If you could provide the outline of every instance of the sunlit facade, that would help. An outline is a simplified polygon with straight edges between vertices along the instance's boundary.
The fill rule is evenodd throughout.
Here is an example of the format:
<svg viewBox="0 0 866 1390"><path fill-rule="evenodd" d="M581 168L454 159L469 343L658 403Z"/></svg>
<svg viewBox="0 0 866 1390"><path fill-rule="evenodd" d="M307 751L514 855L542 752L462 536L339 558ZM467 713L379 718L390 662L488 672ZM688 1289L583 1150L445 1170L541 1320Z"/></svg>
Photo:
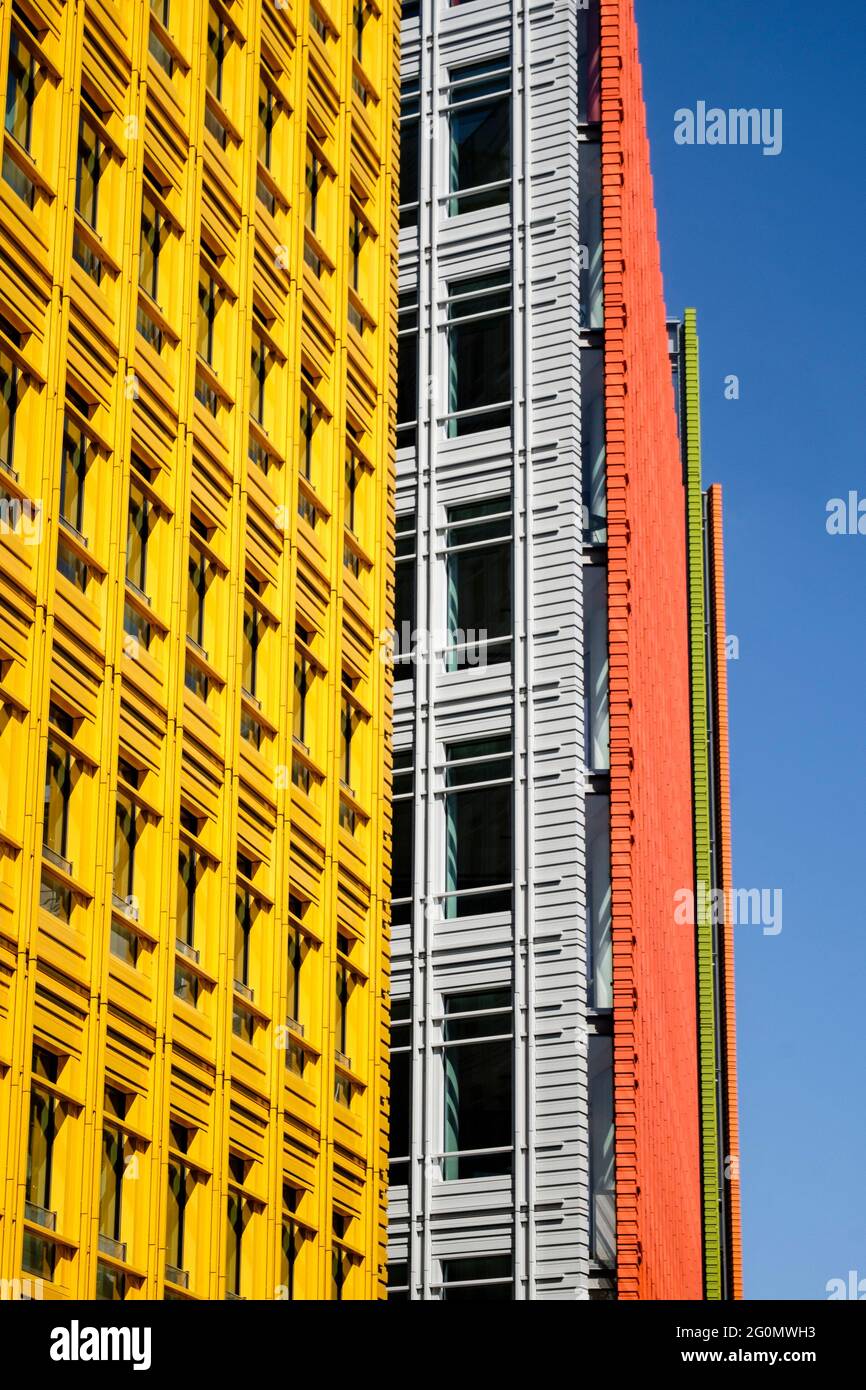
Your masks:
<svg viewBox="0 0 866 1390"><path fill-rule="evenodd" d="M371 1299L384 1285L387 1083L390 668L380 653L391 605L397 128L394 6L378 0L2 0L0 38L6 111L0 196L0 1152L0 1278L38 1287L40 1298Z"/></svg>

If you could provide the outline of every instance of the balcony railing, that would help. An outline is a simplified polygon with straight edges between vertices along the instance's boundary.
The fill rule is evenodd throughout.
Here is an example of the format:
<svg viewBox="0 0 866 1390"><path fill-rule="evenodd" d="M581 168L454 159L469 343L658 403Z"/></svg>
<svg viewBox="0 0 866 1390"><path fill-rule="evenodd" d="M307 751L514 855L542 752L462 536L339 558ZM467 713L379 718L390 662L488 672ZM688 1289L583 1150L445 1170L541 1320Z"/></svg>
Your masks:
<svg viewBox="0 0 866 1390"><path fill-rule="evenodd" d="M130 897L124 897L112 891L112 904L114 908L130 920L137 922L139 919L139 910L136 902Z"/></svg>
<svg viewBox="0 0 866 1390"><path fill-rule="evenodd" d="M196 948L189 943L180 939L176 939L176 946L177 952L196 964L200 964L200 950Z"/></svg>
<svg viewBox="0 0 866 1390"><path fill-rule="evenodd" d="M29 1201L25 1201L25 1219L30 1221L48 1230L56 1231L56 1224L57 1220L56 1213Z"/></svg>
<svg viewBox="0 0 866 1390"><path fill-rule="evenodd" d="M171 1264L167 1263L165 1267L165 1279L176 1286L185 1289L189 1289L189 1271L182 1269Z"/></svg>
<svg viewBox="0 0 866 1390"><path fill-rule="evenodd" d="M98 1239L98 1251L125 1264L127 1255L127 1247L126 1243L107 1236L100 1233Z"/></svg>
<svg viewBox="0 0 866 1390"><path fill-rule="evenodd" d="M47 845L43 844L42 852L44 857L53 865L71 876L72 874L72 862Z"/></svg>

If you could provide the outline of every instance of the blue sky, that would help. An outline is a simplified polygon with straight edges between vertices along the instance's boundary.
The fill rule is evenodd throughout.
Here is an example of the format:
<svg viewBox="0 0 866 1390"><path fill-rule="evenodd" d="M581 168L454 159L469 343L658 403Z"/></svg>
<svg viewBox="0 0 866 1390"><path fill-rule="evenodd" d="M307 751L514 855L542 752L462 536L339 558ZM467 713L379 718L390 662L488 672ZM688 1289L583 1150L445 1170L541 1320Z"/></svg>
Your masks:
<svg viewBox="0 0 866 1390"><path fill-rule="evenodd" d="M749 925L736 929L746 1297L822 1300L830 1278L866 1277L866 1095L863 1030L866 995L866 736L866 535L828 536L826 503L853 490L866 499L866 315L863 73L866 69L866 8L860 0L818 6L811 0L636 0L668 310L697 307L702 356L704 479L725 486L728 630L740 640L740 659L729 663L735 885L783 889L783 930L774 938ZM701 100L718 107L783 108L783 152L766 158L759 148L678 146L674 141L674 112ZM732 373L740 379L740 400L725 400L724 381Z"/></svg>

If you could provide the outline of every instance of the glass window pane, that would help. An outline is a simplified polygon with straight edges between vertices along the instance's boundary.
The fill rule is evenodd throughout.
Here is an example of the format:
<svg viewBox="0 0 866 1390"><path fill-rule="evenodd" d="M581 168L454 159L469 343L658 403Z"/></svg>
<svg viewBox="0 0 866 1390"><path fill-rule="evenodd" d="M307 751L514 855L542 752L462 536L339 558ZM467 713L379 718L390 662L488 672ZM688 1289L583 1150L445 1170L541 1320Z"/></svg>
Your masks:
<svg viewBox="0 0 866 1390"><path fill-rule="evenodd" d="M446 870L447 884L446 913L449 917L510 910L511 890L506 888L491 892L467 891L483 889L487 885L510 883L512 875L512 788L510 784L499 784L448 795L446 799Z"/></svg>
<svg viewBox="0 0 866 1390"><path fill-rule="evenodd" d="M87 120L80 121L76 186L76 210L92 228L96 228L97 221L101 144L93 128Z"/></svg>
<svg viewBox="0 0 866 1390"><path fill-rule="evenodd" d="M513 1288L510 1282L491 1284L483 1282L490 1280L512 1280L512 1258L508 1256L482 1256L442 1261L442 1275L443 1281L442 1298L449 1300L513 1300Z"/></svg>
<svg viewBox="0 0 866 1390"><path fill-rule="evenodd" d="M452 436L505 426L510 423L511 375L511 331L510 290L500 276L484 281L457 282L451 285L452 300L449 306L449 351L448 414L481 411L485 413L449 421L449 432ZM509 402L499 411L484 408Z"/></svg>
<svg viewBox="0 0 866 1390"><path fill-rule="evenodd" d="M512 1159L510 1149L513 1141L512 1090L513 1042L509 1036L488 1041L463 1041L457 1046L443 1048L444 1086L444 1152L450 1156L443 1161L443 1177L447 1180L488 1177L510 1171ZM511 1016L494 1015L472 1021L482 1034L488 1035L511 1029ZM463 996L456 1000L446 1000L448 1010L456 1002L464 1009L473 996ZM507 1148L508 1152L492 1154L470 1152L489 1148ZM455 1041L452 1024L445 1023L445 1041ZM475 995L480 1007L487 1007L484 995Z"/></svg>
<svg viewBox="0 0 866 1390"><path fill-rule="evenodd" d="M21 42L18 36L13 32L10 39L5 125L7 130L26 150L30 150L33 104L35 96L35 65L33 57Z"/></svg>
<svg viewBox="0 0 866 1390"><path fill-rule="evenodd" d="M588 939L590 951L590 1004L597 1009L611 1009L612 1003L611 880L610 851L610 802L608 796L592 795L587 798L586 834L587 894Z"/></svg>
<svg viewBox="0 0 866 1390"><path fill-rule="evenodd" d="M579 205L581 257L580 298L582 326L592 329L604 327L601 164L601 147L598 142L580 143L579 186Z"/></svg>
<svg viewBox="0 0 866 1390"><path fill-rule="evenodd" d="M479 544L478 550L461 549L447 556L447 615L449 640L448 669L509 661L511 654L511 642L496 642L511 635L512 607L511 542L495 545L481 544L491 532L495 534L503 523L495 522L488 526L467 527L449 533L449 542L462 546ZM459 509L450 509L449 520L454 520ZM506 498L498 506L504 509L511 505Z"/></svg>
<svg viewBox="0 0 866 1390"><path fill-rule="evenodd" d="M487 208L509 200L508 186L467 195L461 192L511 178L511 108L509 95L498 95L509 83L508 72L501 73L503 59L470 70L479 74L479 80L455 87L452 92L452 101L460 104L462 109L451 110L449 122L450 191L462 195L451 199L450 215ZM470 69L458 69L452 75L459 80L469 74Z"/></svg>
<svg viewBox="0 0 866 1390"><path fill-rule="evenodd" d="M591 1214L591 1256L605 1264L615 1264L616 1254L615 1167L612 1043L611 1037L591 1035L589 1041L589 1099Z"/></svg>
<svg viewBox="0 0 866 1390"><path fill-rule="evenodd" d="M585 540L593 544L603 544L607 541L605 396L604 385L604 355L601 349L584 349L581 354L581 421L583 528Z"/></svg>
<svg viewBox="0 0 866 1390"><path fill-rule="evenodd" d="M586 764L594 770L603 771L609 769L609 670L607 604L607 571L605 566L584 566L584 664L586 720Z"/></svg>

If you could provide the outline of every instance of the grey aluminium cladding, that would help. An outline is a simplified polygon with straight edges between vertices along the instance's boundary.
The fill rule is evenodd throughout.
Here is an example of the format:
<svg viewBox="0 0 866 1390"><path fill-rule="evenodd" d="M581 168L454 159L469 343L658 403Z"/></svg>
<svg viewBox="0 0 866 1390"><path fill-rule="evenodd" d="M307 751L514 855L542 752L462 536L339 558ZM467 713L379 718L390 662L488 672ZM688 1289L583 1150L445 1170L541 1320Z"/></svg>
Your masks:
<svg viewBox="0 0 866 1390"><path fill-rule="evenodd" d="M398 526L415 558L414 641L430 658L397 667L394 729L412 866L399 879L412 890L393 927L393 997L400 1019L401 1076L412 1070L405 1127L411 1151L396 1154L389 1207L391 1283L398 1298L496 1297L564 1299L610 1296L615 1276L609 930L609 888L603 399L589 399L588 383L601 390L602 315L599 129L590 122L585 59L594 15L568 0L479 0L447 7L424 0L403 26L404 110L419 123L403 144L419 150L418 206L402 217L400 291L417 299L417 429L398 434ZM480 635L450 632L455 566L448 561L462 538L455 517L481 545L511 544L511 637L488 662ZM513 1087L508 1124L479 1080L478 1067ZM481 842L476 891L463 873L460 834L468 828ZM507 168L499 146L484 178L484 124L500 138L509 127ZM494 882L507 836L512 871L505 889ZM483 607L484 573L473 573L469 610ZM459 638L478 660L448 659ZM472 1100L473 1115L460 1114L461 1095Z"/></svg>

